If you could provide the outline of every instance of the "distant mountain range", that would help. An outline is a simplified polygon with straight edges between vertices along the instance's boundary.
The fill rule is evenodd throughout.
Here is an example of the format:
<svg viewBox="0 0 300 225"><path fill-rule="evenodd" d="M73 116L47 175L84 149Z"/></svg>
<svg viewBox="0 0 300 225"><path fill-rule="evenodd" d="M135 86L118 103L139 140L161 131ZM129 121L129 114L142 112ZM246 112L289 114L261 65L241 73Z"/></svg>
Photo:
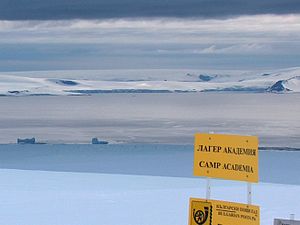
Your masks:
<svg viewBox="0 0 300 225"><path fill-rule="evenodd" d="M41 75L39 78L39 72L13 73L0 74L0 96L20 96L43 95L88 95L106 93L153 93L198 92L250 92L293 93L300 92L300 67L298 68L291 68L268 72L264 73L250 72L231 73L227 71L223 73L189 73L161 75L157 74L152 75L134 74L133 76L115 75L94 75L98 79L83 79L82 76L78 79L70 79L72 71L66 71L67 76L64 79L64 71L60 71L58 76L51 76L54 72L49 72L47 77ZM74 77L77 77L76 72L74 72ZM91 71L86 71L86 73L91 73Z"/></svg>

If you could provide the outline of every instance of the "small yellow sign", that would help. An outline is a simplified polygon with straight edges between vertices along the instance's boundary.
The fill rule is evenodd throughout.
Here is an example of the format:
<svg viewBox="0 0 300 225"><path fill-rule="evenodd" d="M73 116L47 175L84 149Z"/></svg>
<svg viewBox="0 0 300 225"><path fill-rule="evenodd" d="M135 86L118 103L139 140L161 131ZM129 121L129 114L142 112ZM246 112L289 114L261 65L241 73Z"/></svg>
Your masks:
<svg viewBox="0 0 300 225"><path fill-rule="evenodd" d="M204 176L208 177L253 182L258 182L258 138L254 136L224 135L220 134L208 134L200 133L195 135L194 156L194 176Z"/></svg>
<svg viewBox="0 0 300 225"><path fill-rule="evenodd" d="M189 225L260 225L260 210L258 206L229 202L213 200L209 200L192 198L190 199L189 220Z"/></svg>

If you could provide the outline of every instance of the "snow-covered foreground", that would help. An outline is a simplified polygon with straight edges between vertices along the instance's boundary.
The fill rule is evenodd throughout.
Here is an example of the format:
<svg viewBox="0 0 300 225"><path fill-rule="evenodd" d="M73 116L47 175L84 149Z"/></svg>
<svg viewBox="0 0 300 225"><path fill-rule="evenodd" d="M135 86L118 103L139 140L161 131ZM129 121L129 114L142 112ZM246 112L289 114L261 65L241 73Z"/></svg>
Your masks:
<svg viewBox="0 0 300 225"><path fill-rule="evenodd" d="M0 74L0 95L5 96L51 95L87 95L109 93L162 93L185 92L229 91L246 92L274 92L287 93L300 92L300 68L295 67L281 70L262 72L221 71L208 73L208 72L201 73L200 71L185 72L181 71L166 72L162 70L157 75L157 71L142 71L138 74L132 70L129 75L124 75L124 71L115 71L113 74L109 71L74 71L72 77L72 71L31 72ZM97 80L90 80L85 77L92 77ZM65 78L70 77L71 79Z"/></svg>
<svg viewBox="0 0 300 225"><path fill-rule="evenodd" d="M205 197L205 179L144 176L61 172L28 171L1 169L0 174L1 179L0 192L0 216L1 224L10 225L93 225L113 225L117 224L126 225L180 225L187 224L188 214L188 203L189 197ZM261 183L253 186L253 204L261 205L261 225L272 225L274 217L288 218L290 213L294 213L297 219L300 214L300 203L299 198L300 186L267 184ZM246 184L242 182L219 181L212 180L212 198L224 200L242 202L246 202Z"/></svg>
<svg viewBox="0 0 300 225"><path fill-rule="evenodd" d="M127 225L164 225L168 224L177 225L187 224L188 210L188 201L190 197L205 198L205 179L193 177L193 145L44 145L8 145L0 145L0 176L1 180L0 191L0 224L11 225L112 225L118 224ZM261 225L271 225L274 217L288 218L290 213L294 213L296 217L300 215L300 203L299 199L300 185L299 168L300 152L295 151L259 151L260 181L273 183L261 183L253 185L253 204L261 205ZM246 182L212 180L212 198L222 200L246 203Z"/></svg>

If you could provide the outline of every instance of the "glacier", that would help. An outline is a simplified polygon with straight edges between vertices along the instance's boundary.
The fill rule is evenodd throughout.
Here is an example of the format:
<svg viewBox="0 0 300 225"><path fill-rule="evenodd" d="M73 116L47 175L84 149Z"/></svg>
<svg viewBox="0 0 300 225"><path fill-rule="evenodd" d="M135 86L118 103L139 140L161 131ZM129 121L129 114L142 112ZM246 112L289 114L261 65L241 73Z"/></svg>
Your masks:
<svg viewBox="0 0 300 225"><path fill-rule="evenodd" d="M191 73L186 73L179 71L172 73L168 73L156 71L151 76L151 71L147 71L146 76L142 71L138 74L130 71L125 76L121 71L117 71L113 74L109 71L74 71L72 77L72 71L58 71L55 73L52 71L47 72L43 71L39 72L13 72L0 74L0 96L60 95L88 95L110 93L151 93L214 92L249 92L296 93L300 93L300 67L291 68L267 72L223 71L202 73L198 71L194 71ZM84 77L92 77L92 79L88 79Z"/></svg>

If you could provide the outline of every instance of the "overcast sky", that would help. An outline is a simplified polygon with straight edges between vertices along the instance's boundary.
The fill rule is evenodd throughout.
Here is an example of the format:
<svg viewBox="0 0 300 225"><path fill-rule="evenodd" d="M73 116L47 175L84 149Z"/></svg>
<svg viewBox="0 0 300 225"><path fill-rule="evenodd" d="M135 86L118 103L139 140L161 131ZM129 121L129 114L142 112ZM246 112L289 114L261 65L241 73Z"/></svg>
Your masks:
<svg viewBox="0 0 300 225"><path fill-rule="evenodd" d="M50 1L36 0L0 0L0 71L27 70L89 69L167 69L264 69L300 66L300 0L168 0L112 0L108 1L94 0L54 0Z"/></svg>

